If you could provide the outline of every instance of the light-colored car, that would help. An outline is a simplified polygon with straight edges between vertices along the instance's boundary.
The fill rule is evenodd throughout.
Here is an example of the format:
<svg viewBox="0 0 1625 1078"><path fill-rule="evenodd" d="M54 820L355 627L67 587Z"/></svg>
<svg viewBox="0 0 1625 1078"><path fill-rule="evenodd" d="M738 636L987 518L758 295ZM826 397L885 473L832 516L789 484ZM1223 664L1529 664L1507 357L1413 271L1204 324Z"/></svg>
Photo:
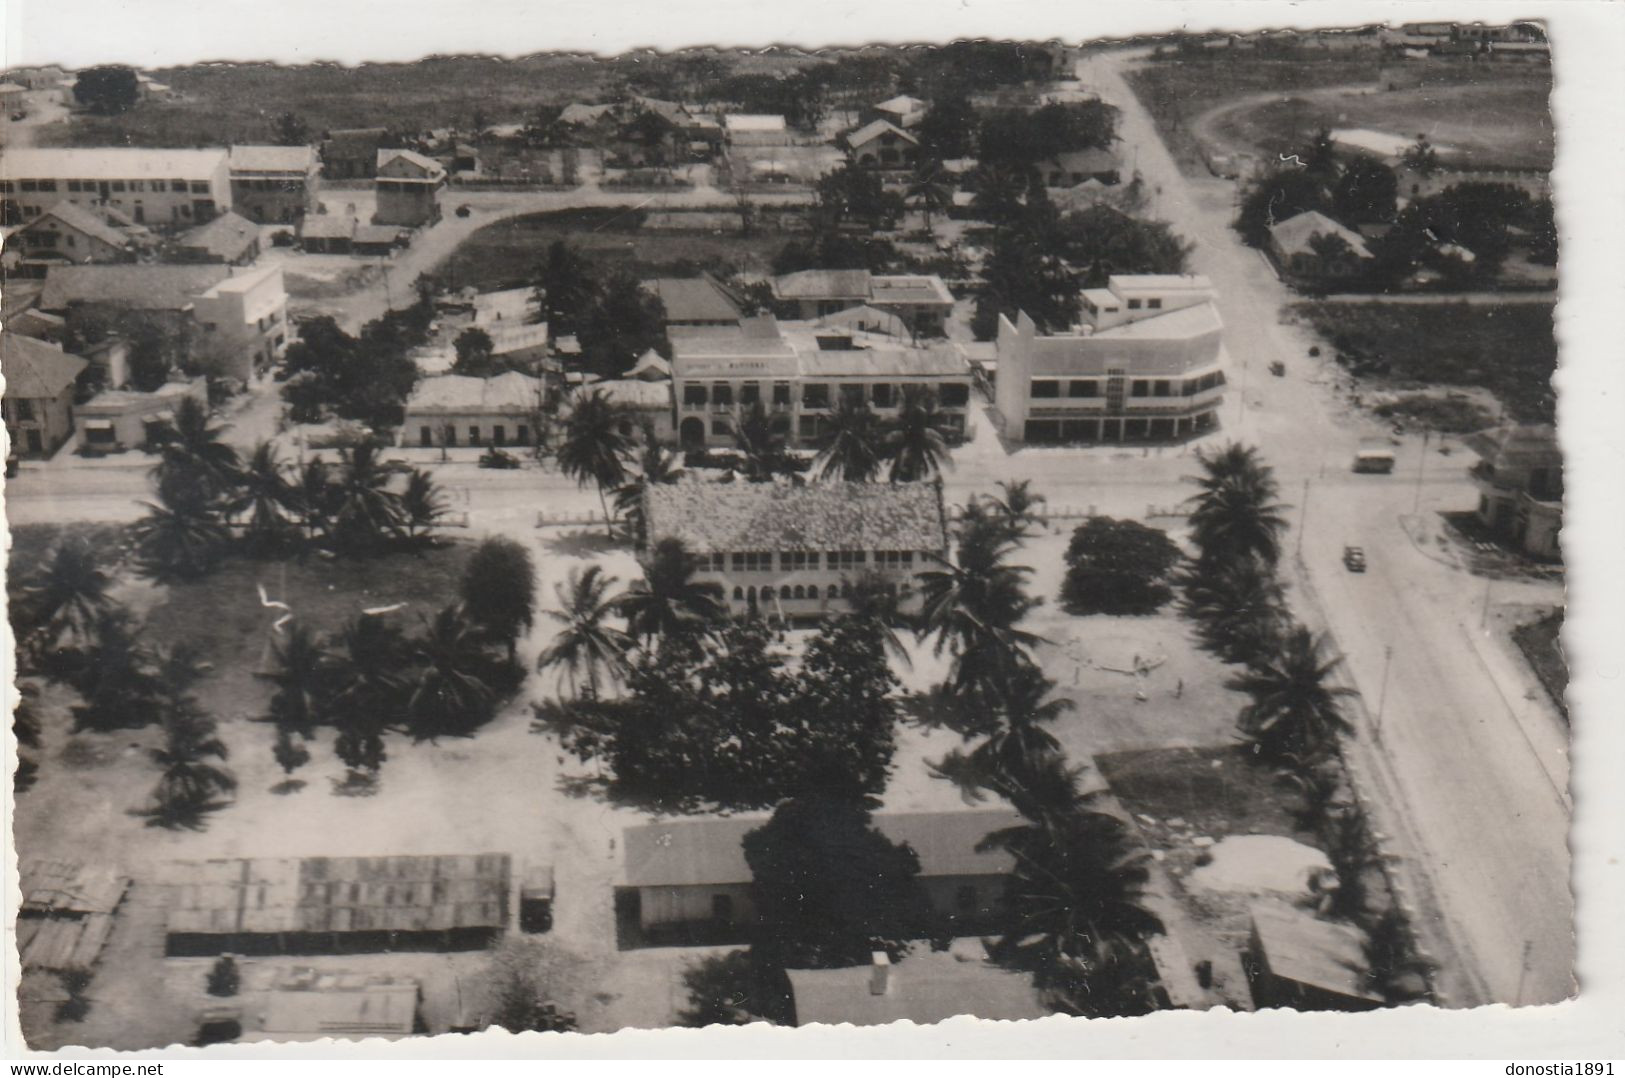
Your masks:
<svg viewBox="0 0 1625 1078"><path fill-rule="evenodd" d="M1362 547L1350 545L1345 545L1343 559L1345 566L1350 572L1363 573L1366 569L1366 558Z"/></svg>

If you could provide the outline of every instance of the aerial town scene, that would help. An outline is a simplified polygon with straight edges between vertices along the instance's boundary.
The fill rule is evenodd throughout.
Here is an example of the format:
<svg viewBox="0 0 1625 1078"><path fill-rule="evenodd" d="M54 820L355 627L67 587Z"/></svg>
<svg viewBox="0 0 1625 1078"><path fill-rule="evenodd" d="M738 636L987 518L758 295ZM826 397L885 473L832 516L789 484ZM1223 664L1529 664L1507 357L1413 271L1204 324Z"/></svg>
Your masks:
<svg viewBox="0 0 1625 1078"><path fill-rule="evenodd" d="M430 57L414 63L29 66L0 74L8 602L14 649L17 1011L29 1048L146 1048L471 1033L1131 1016L1181 1009L1341 1011L1556 1003L1575 994L1560 452L1556 434L1552 59L1543 25L1426 23L1065 43L966 41L935 47Z"/></svg>

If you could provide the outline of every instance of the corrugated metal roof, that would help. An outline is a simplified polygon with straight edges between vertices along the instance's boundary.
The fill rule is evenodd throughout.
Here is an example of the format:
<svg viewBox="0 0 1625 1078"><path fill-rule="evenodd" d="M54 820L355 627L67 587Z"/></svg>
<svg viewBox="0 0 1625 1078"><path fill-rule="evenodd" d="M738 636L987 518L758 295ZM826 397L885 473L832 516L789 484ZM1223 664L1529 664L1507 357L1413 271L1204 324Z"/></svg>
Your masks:
<svg viewBox="0 0 1625 1078"><path fill-rule="evenodd" d="M1357 257L1365 258L1371 256L1362 236L1318 211L1310 210L1296 215L1271 227L1269 231L1272 240L1280 250L1288 254L1313 253L1312 239L1320 235L1334 235L1343 239Z"/></svg>
<svg viewBox="0 0 1625 1078"><path fill-rule="evenodd" d="M407 414L482 412L529 412L539 407L541 384L538 378L513 371L489 378L449 374L423 379L406 405Z"/></svg>
<svg viewBox="0 0 1625 1078"><path fill-rule="evenodd" d="M48 178L106 180L127 179L160 179L208 180L227 162L227 149L160 149L117 147L88 148L37 149L33 148L7 149L0 157L0 176L7 178Z"/></svg>
<svg viewBox="0 0 1625 1078"><path fill-rule="evenodd" d="M196 297L230 276L230 268L220 265L94 265L51 267L38 305L45 310L63 310L77 302L117 304L145 310L183 310L191 306Z"/></svg>
<svg viewBox="0 0 1625 1078"><path fill-rule="evenodd" d="M1355 927L1319 920L1306 913L1278 903L1255 903L1250 908L1251 919L1269 969L1274 976L1303 985L1353 998L1382 1003L1381 997L1370 992L1365 986L1363 974L1366 966L1362 944L1363 934Z"/></svg>
<svg viewBox="0 0 1625 1078"><path fill-rule="evenodd" d="M642 281L643 287L658 297L664 303L666 322L730 322L738 319L741 311L724 289L708 277L690 278L659 278Z"/></svg>
<svg viewBox="0 0 1625 1078"><path fill-rule="evenodd" d="M228 261L235 261L249 251L259 240L259 226L232 211L227 211L205 224L189 230L182 234L177 241L180 247L199 250Z"/></svg>
<svg viewBox="0 0 1625 1078"><path fill-rule="evenodd" d="M886 992L877 995L871 991L872 965L833 969L788 969L798 1025L825 1024L874 1025L906 1020L924 1024L934 1023L968 1013L985 1020L1017 1020L1043 1018L1049 1013L1040 1005L1035 987L1026 975L1006 971L985 960L964 959L955 954L916 950L888 969Z"/></svg>

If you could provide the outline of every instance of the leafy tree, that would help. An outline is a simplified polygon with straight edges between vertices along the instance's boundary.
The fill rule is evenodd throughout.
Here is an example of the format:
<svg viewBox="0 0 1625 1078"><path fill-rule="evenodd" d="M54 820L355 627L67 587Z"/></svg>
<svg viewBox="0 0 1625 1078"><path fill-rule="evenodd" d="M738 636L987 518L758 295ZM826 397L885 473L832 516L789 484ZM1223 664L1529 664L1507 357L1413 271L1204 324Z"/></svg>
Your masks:
<svg viewBox="0 0 1625 1078"><path fill-rule="evenodd" d="M813 466L818 478L826 481L834 479L850 482L869 482L877 477L883 465L885 430L879 418L864 404L839 395L821 424L818 454Z"/></svg>
<svg viewBox="0 0 1625 1078"><path fill-rule="evenodd" d="M874 170L862 167L848 160L838 168L820 177L815 186L815 214L825 228L833 228L847 219L864 222L872 231L887 227L902 214L903 204L899 197L886 191L878 174Z"/></svg>
<svg viewBox="0 0 1625 1078"><path fill-rule="evenodd" d="M687 1028L701 1028L714 1025L742 1025L769 1019L766 1012L777 1009L764 997L761 965L749 951L741 949L718 954L702 955L685 967L681 976L688 1004L677 1015L678 1024Z"/></svg>
<svg viewBox="0 0 1625 1078"><path fill-rule="evenodd" d="M1329 675L1342 661L1340 657L1323 658L1324 642L1302 626L1297 626L1283 637L1278 654L1256 658L1247 670L1227 680L1226 687L1247 694L1251 699L1237 719L1242 735L1257 756L1270 761L1314 759L1335 751L1339 734L1353 731L1337 700L1354 692L1348 687L1328 684Z"/></svg>
<svg viewBox="0 0 1625 1078"><path fill-rule="evenodd" d="M312 141L310 128L301 116L290 111L286 111L277 115L271 125L271 140L274 145L295 147L308 145Z"/></svg>
<svg viewBox="0 0 1625 1078"><path fill-rule="evenodd" d="M1201 489L1187 501L1193 505L1189 518L1203 571L1238 558L1255 557L1273 568L1280 554L1280 535L1287 526L1277 499L1278 488L1271 468L1262 462L1255 447L1233 443L1217 451L1198 451L1197 458L1204 472L1193 479Z"/></svg>
<svg viewBox="0 0 1625 1078"><path fill-rule="evenodd" d="M488 377L501 372L502 364L494 358L494 344L489 334L479 326L472 326L462 331L454 342L456 357L452 370L454 374L476 377Z"/></svg>
<svg viewBox="0 0 1625 1078"><path fill-rule="evenodd" d="M925 480L938 476L945 465L952 466L946 439L952 434L946 417L938 411L935 390L905 385L898 412L886 431L885 450L889 463L888 479L893 483Z"/></svg>
<svg viewBox="0 0 1625 1078"><path fill-rule="evenodd" d="M472 555L465 569L460 588L462 600L469 618L493 640L506 645L510 659L514 658L518 637L534 624L536 578L533 560L528 550L516 541L498 536L483 540Z"/></svg>
<svg viewBox="0 0 1625 1078"><path fill-rule="evenodd" d="M1393 169L1381 162L1363 157L1354 157L1343 169L1332 190L1332 207L1336 218L1350 224L1389 222L1395 218L1398 192L1398 178Z"/></svg>
<svg viewBox="0 0 1625 1078"><path fill-rule="evenodd" d="M365 775L374 780L387 756L383 736L395 724L406 694L406 683L401 674L405 645L399 630L382 616L361 614L345 624L331 648L333 687L329 705L329 720L337 731L334 751L349 770L352 784L363 783Z"/></svg>
<svg viewBox="0 0 1625 1078"><path fill-rule="evenodd" d="M17 703L12 716L12 733L18 744L18 764L13 776L13 793L19 794L29 789L37 778L38 766L34 760L21 752L22 747L39 748L42 742L42 727L37 710L38 686L29 681L18 681L17 686Z"/></svg>
<svg viewBox="0 0 1625 1078"><path fill-rule="evenodd" d="M642 355L653 349L663 355L670 355L670 346L665 333L665 307L660 298L644 288L639 280L625 272L616 272L605 281L596 303L578 330L583 356L603 378L618 378L631 368Z"/></svg>
<svg viewBox="0 0 1625 1078"><path fill-rule="evenodd" d="M990 340L996 336L997 319L1001 315L1014 321L1023 312L1033 319L1040 332L1060 331L1075 323L1081 310L1078 278L1059 255L1043 253L1038 236L1023 227L997 230L984 266L982 290L977 297L971 328L979 340Z"/></svg>
<svg viewBox="0 0 1625 1078"><path fill-rule="evenodd" d="M204 489L186 484L184 480L177 479L159 484L156 503L144 503L149 512L131 528L137 549L137 563L142 572L160 581L196 579L210 572L221 558L230 539L229 532Z"/></svg>
<svg viewBox="0 0 1625 1078"><path fill-rule="evenodd" d="M592 265L577 248L559 239L549 246L544 259L537 269L536 282L551 333L562 334L578 332L587 322L598 300L601 286Z"/></svg>
<svg viewBox="0 0 1625 1078"><path fill-rule="evenodd" d="M775 274L782 275L808 269L867 269L873 272L883 272L898 262L900 256L896 247L887 240L870 235L857 236L825 227L818 230L810 241L790 240L773 260L772 269Z"/></svg>
<svg viewBox="0 0 1625 1078"><path fill-rule="evenodd" d="M934 235L933 214L945 214L952 205L953 188L939 161L927 158L920 161L913 170L907 190L907 198L923 212L926 230Z"/></svg>
<svg viewBox="0 0 1625 1078"><path fill-rule="evenodd" d="M1302 160L1305 173L1323 184L1327 184L1337 179L1341 171L1336 149L1336 144L1329 129L1323 127L1316 132L1303 152Z"/></svg>
<svg viewBox="0 0 1625 1078"><path fill-rule="evenodd" d="M629 635L646 643L656 638L664 640L690 636L705 629L722 618L725 610L719 585L693 580L698 562L679 538L665 537L657 541L644 566L644 579L632 583L616 601L616 607L626 616Z"/></svg>
<svg viewBox="0 0 1625 1078"><path fill-rule="evenodd" d="M578 692L580 672L585 669L589 694L595 699L598 695L600 670L607 670L612 678L625 671L627 654L634 644L626 633L606 621L617 609L617 601L608 597L608 591L617 582L615 577L605 575L599 565L591 565L584 571L572 568L567 584L554 585L559 608L544 612L562 627L538 658L538 669L544 670L557 666L564 668L573 694Z"/></svg>
<svg viewBox="0 0 1625 1078"><path fill-rule="evenodd" d="M1431 1000L1430 979L1436 968L1435 964L1419 954L1416 947L1414 930L1406 914L1397 907L1385 911L1368 926L1362 949L1366 962L1366 982L1368 989L1377 993L1392 1007Z"/></svg>
<svg viewBox="0 0 1625 1078"><path fill-rule="evenodd" d="M1078 104L1048 104L1035 110L999 109L983 115L978 137L979 159L985 162L1028 168L1062 153L1090 148L1106 148L1115 140L1118 109L1097 101Z"/></svg>
<svg viewBox="0 0 1625 1078"><path fill-rule="evenodd" d="M299 340L289 346L283 365L287 376L282 394L299 422L314 421L328 405L340 416L379 426L399 425L403 407L421 374L406 352L425 341L428 322L433 316L432 304L421 298L412 307L390 312L363 327L360 337L352 337L326 316L302 322Z"/></svg>
<svg viewBox="0 0 1625 1078"><path fill-rule="evenodd" d="M631 448L630 439L620 431L624 413L603 391L590 389L572 394L564 421L562 438L555 452L555 458L562 473L584 487L589 481L597 486L609 533L613 535L605 492L624 486L627 474L624 458Z"/></svg>
<svg viewBox="0 0 1625 1078"><path fill-rule="evenodd" d="M102 65L84 69L78 72L74 87L75 101L100 115L115 115L128 111L138 103L141 95L139 82L135 69L122 65Z"/></svg>
<svg viewBox="0 0 1625 1078"><path fill-rule="evenodd" d="M915 132L919 139L922 153L938 160L956 159L974 156L978 116L966 97L956 96L933 101L922 118Z"/></svg>
<svg viewBox="0 0 1625 1078"><path fill-rule="evenodd" d="M570 1032L576 1029L576 1015L563 1009L554 999L554 994L569 978L570 959L532 940L508 942L493 952L479 979L480 996L484 1004L486 1028L498 1027L510 1033L539 1032Z"/></svg>
<svg viewBox="0 0 1625 1078"><path fill-rule="evenodd" d="M1304 212L1313 210L1322 211L1329 209L1323 185L1319 179L1298 168L1282 168L1269 173L1252 182L1243 194L1235 226L1245 242L1252 246L1263 247L1268 243L1270 230L1273 226Z"/></svg>
<svg viewBox="0 0 1625 1078"><path fill-rule="evenodd" d="M241 981L240 974L234 959L229 955L222 955L213 964L207 978L206 991L211 995L219 997L235 996L239 990Z"/></svg>
<svg viewBox="0 0 1625 1078"><path fill-rule="evenodd" d="M1008 165L986 163L979 165L971 180L974 192L972 207L980 217L997 226L1010 225L1020 220L1024 208L1022 199L1026 184L1025 172Z"/></svg>
<svg viewBox="0 0 1625 1078"><path fill-rule="evenodd" d="M764 826L745 835L742 846L752 873L752 896L758 919L753 947L772 954L778 965L794 968L831 968L863 964L879 949L900 960L912 939L935 934L931 906L919 877L919 857L905 844L895 844L874 827L863 804L808 794L783 803Z"/></svg>
<svg viewBox="0 0 1625 1078"><path fill-rule="evenodd" d="M1401 166L1424 177L1428 177L1441 169L1442 165L1438 154L1424 134L1418 134L1416 140L1401 156Z"/></svg>
<svg viewBox="0 0 1625 1078"><path fill-rule="evenodd" d="M1067 261L1074 265L1085 267L1084 284L1089 287L1103 287L1112 274L1181 274L1187 271L1192 245L1176 234L1167 222L1136 219L1104 203L1061 216L1054 241Z"/></svg>
<svg viewBox="0 0 1625 1078"><path fill-rule="evenodd" d="M1173 597L1166 579L1180 560L1179 549L1164 531L1132 521L1093 516L1074 530L1065 557L1067 569L1060 597L1070 613L1130 615L1153 613Z"/></svg>
<svg viewBox="0 0 1625 1078"><path fill-rule="evenodd" d="M440 736L467 737L492 717L497 700L489 680L491 665L477 629L460 605L444 607L426 627L424 635L412 641L409 649L417 668L416 680L405 703L409 730L415 740L437 740Z"/></svg>
<svg viewBox="0 0 1625 1078"><path fill-rule="evenodd" d="M159 658L157 677L157 695L164 735L163 747L151 750L152 759L160 767L160 778L153 795L154 806L144 812L151 827L202 829L204 815L226 806L237 782L229 770L209 760L225 761L230 753L216 734L216 722L204 713L191 691L200 675L195 650L183 643Z"/></svg>

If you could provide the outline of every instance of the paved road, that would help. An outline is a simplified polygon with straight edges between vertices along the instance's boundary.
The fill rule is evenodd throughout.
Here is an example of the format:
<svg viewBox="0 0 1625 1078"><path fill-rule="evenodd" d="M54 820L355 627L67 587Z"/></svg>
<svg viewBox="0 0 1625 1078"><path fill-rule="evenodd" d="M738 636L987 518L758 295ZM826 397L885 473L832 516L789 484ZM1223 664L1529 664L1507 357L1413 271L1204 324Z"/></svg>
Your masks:
<svg viewBox="0 0 1625 1078"><path fill-rule="evenodd" d="M1484 582L1423 554L1406 533L1401 518L1474 505L1476 497L1464 476L1468 454L1446 457L1406 444L1399 472L1389 477L1352 477L1346 473L1354 448L1382 432L1349 413L1332 389L1341 378L1327 359L1308 360L1303 330L1279 324L1279 311L1292 298L1255 252L1239 245L1226 225L1233 214L1234 187L1226 181L1183 178L1120 75L1130 56L1118 52L1082 62L1080 74L1123 110L1123 137L1138 150L1138 165L1158 195L1157 211L1198 244L1193 269L1214 279L1242 406L1225 417L1232 435L1259 444L1279 474L1288 499L1308 506L1303 548L1308 576L1369 708L1383 703L1380 766L1395 788L1451 931L1433 943L1447 963L1444 979L1451 1002L1553 1002L1572 993L1572 902L1569 879L1566 740L1551 709L1507 700L1470 635L1478 631ZM1347 574L1339 563L1342 544L1363 544L1372 563L1364 577ZM1558 587L1520 588L1517 599L1562 602ZM1263 373L1276 358L1288 364L1288 378L1274 380Z"/></svg>

